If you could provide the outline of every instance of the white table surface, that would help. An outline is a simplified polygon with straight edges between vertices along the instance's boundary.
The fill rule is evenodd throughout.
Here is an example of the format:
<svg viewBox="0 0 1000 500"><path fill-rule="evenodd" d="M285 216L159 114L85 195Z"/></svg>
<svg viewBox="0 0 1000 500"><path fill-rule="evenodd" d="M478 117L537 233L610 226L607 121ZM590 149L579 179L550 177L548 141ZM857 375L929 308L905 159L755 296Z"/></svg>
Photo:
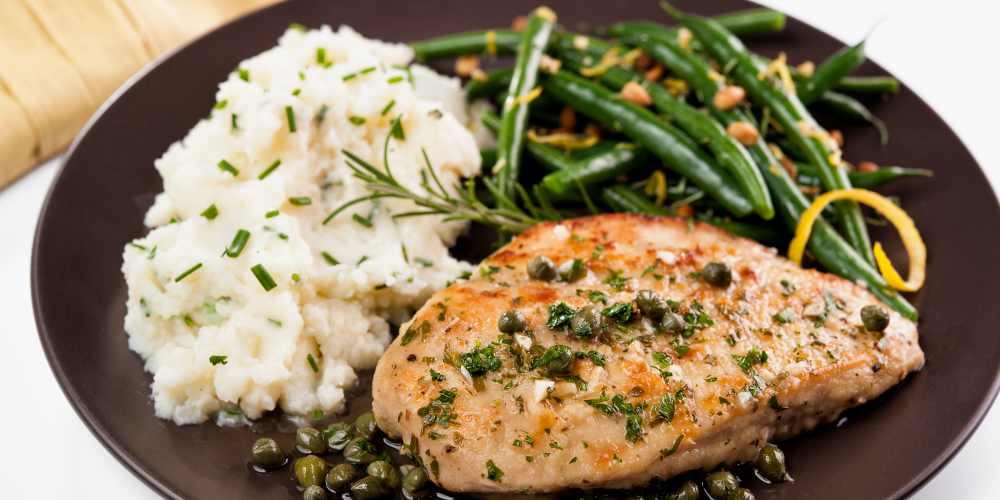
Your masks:
<svg viewBox="0 0 1000 500"><path fill-rule="evenodd" d="M6 451L0 455L0 496L7 498L47 498L69 494L80 499L155 498L155 494L116 461L88 431L64 398L47 364L37 336L30 303L29 262L33 232L44 195L61 161L56 158L0 193L0 302L4 320L0 324L0 394L5 400L0 416ZM1000 186L1000 143L997 124L1000 74L995 54L978 48L987 44L999 48L994 2L955 0L949 2L856 0L829 2L773 0L766 2L844 40L853 41L864 35L878 21L882 21L867 45L870 56L903 80L945 117L985 169L995 190ZM994 407L975 434L949 465L912 498L923 500L945 498L986 499L1000 496L1000 456L995 451L1000 442L1000 412ZM970 80L982 81L982 87L972 87Z"/></svg>

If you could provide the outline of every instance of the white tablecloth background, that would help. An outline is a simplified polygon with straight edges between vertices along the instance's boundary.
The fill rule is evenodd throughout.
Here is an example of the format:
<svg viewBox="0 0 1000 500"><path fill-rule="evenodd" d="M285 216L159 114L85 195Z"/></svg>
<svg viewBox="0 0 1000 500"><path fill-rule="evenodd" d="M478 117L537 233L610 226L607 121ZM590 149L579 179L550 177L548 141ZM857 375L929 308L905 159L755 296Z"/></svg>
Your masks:
<svg viewBox="0 0 1000 500"><path fill-rule="evenodd" d="M3 399L0 419L5 451L0 457L0 498L49 498L70 496L83 499L127 499L156 498L155 494L118 463L85 428L62 394L46 362L35 329L30 301L29 262L33 233L42 200L61 160L57 158L0 193L0 333L0 395ZM882 21L867 45L870 56L903 80L936 109L963 140L986 171L995 190L1000 184L999 90L1000 74L995 50L1000 49L996 2L964 0L945 2L916 1L842 0L835 2L772 0L766 2L848 42L860 39L877 21ZM1000 497L1000 412L993 408L977 432L951 463L913 497L920 500L946 498L983 499ZM949 165L932 165L933 169L947 169Z"/></svg>

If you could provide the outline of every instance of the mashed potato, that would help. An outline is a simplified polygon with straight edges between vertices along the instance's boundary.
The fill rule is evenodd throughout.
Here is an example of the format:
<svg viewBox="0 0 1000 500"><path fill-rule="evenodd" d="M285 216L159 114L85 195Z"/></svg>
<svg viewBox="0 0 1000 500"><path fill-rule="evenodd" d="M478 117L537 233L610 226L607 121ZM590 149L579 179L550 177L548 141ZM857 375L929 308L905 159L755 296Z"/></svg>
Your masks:
<svg viewBox="0 0 1000 500"><path fill-rule="evenodd" d="M390 322L400 323L434 291L472 268L447 254L464 225L442 222L439 217L393 218L391 214L416 209L410 202L384 199L358 204L323 223L335 208L368 192L345 165L345 149L384 169L382 153L395 119L400 123L387 154L395 177L419 192L424 149L445 186L480 172L480 157L473 134L463 125L468 117L460 84L422 67L407 68L413 55L408 47L365 39L346 26L337 30L287 31L276 47L246 61L218 88L216 109L155 162L165 187L146 216L149 234L126 245L122 269L129 287L125 327L131 348L145 360L146 369L153 374L152 392L157 416L182 424L199 423L234 403L251 419L277 407L296 415L337 412L345 407L345 391L356 382L355 370L372 368L391 339ZM237 234L250 234L240 251Z"/></svg>

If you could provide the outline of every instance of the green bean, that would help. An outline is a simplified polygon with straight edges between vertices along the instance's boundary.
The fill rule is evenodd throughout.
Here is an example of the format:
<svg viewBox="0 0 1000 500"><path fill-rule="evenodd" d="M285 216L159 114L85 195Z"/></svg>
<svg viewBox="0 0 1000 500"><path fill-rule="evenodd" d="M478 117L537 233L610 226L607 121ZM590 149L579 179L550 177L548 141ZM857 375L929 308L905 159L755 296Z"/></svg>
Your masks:
<svg viewBox="0 0 1000 500"><path fill-rule="evenodd" d="M733 181L723 172L719 171L699 149L691 147L692 141L680 131L665 123L648 110L619 98L612 92L590 81L562 70L545 79L545 89L564 102L570 104L578 111L614 131L622 133L651 152L680 174L688 178L719 202L734 215L743 216L752 211L752 206L743 194L733 187Z"/></svg>
<svg viewBox="0 0 1000 500"><path fill-rule="evenodd" d="M779 123L787 136L808 156L809 162L816 167L825 188L831 190L851 188L845 169L840 166L839 149L832 142L806 133L803 128L821 134L825 132L812 117L794 94L784 92L769 82L758 79L759 69L739 39L727 32L725 28L710 19L684 13L663 2L665 9L700 40L706 49L746 91L752 100L759 106L770 109L771 116ZM834 207L847 239L856 250L870 263L874 261L866 225L857 202L844 200L836 203Z"/></svg>
<svg viewBox="0 0 1000 500"><path fill-rule="evenodd" d="M745 36L765 34L779 32L784 29L786 18L783 13L775 10L758 8L754 9L741 10L719 15L713 18L737 36ZM649 30L656 31L667 30L672 37L677 35L677 27L669 27L655 21L641 20L623 22L637 31Z"/></svg>
<svg viewBox="0 0 1000 500"><path fill-rule="evenodd" d="M415 60L424 61L461 55L486 53L490 50L489 45L490 32L494 33L495 50L500 54L510 54L515 52L522 38L521 33L510 30L503 29L499 30L490 30L474 31L451 34L411 43L410 45L414 52Z"/></svg>
<svg viewBox="0 0 1000 500"><path fill-rule="evenodd" d="M596 185L619 176L635 168L648 163L651 159L651 155L645 150L626 143L622 143L607 150L575 161L566 168L546 175L541 182L553 200L557 201L567 199L572 195L577 194L581 188Z"/></svg>
<svg viewBox="0 0 1000 500"><path fill-rule="evenodd" d="M897 93L900 86L899 81L892 77L888 76L846 76L836 83L833 89L853 94L876 94Z"/></svg>
<svg viewBox="0 0 1000 500"><path fill-rule="evenodd" d="M866 122L873 126L879 133L881 145L885 145L888 141L889 137L887 128L882 120L877 117L862 103L853 97L834 91L827 91L823 93L818 102L822 106L832 111L836 114L844 118Z"/></svg>
<svg viewBox="0 0 1000 500"><path fill-rule="evenodd" d="M750 201L756 213L766 220L773 218L774 208L765 182L745 148L725 131L715 120L674 97L663 87L652 82L644 81L634 72L618 67L612 67L601 75L601 81L614 90L620 89L630 81L640 81L650 96L654 106L673 120L692 138L698 143L706 146L718 162L736 181L737 185ZM586 65L585 56L574 49L569 41L560 40L557 44L559 54L565 65L578 71ZM603 51L597 42L590 42L588 46L588 54L603 55Z"/></svg>
<svg viewBox="0 0 1000 500"><path fill-rule="evenodd" d="M517 58L512 75L507 97L504 102L497 140L498 159L494 167L500 192L508 196L513 196L518 179L525 135L524 131L529 115L529 106L527 102L520 102L525 95L533 90L536 84L539 65L555 23L555 16L549 8L539 7L532 13L522 35L517 54Z"/></svg>
<svg viewBox="0 0 1000 500"><path fill-rule="evenodd" d="M853 171L848 174L854 187L866 189L873 189L884 185L892 181L908 177L930 177L934 175L932 170L901 167L897 166L884 166L877 170L868 172ZM803 164L796 164L799 176L799 183L806 185L820 185L815 170L812 166Z"/></svg>
<svg viewBox="0 0 1000 500"><path fill-rule="evenodd" d="M824 220L816 221L809 243L809 250L827 270L851 280L864 282L882 300L907 317L916 318L916 310L897 293L891 290L878 272ZM709 103L722 84L708 77L711 69L706 61L687 51L671 49L680 47L668 44L641 45L649 48L648 53L690 84L695 92L717 118L725 124L735 121L745 121L751 119L741 110L720 111ZM747 148L769 186L778 212L790 230L795 230L802 212L811 204L780 165L779 161L761 137L757 143ZM616 36L639 35L627 22L617 28ZM659 40L662 35L657 35L654 39Z"/></svg>
<svg viewBox="0 0 1000 500"><path fill-rule="evenodd" d="M513 73L513 68L503 68L489 72L484 80L478 80L474 79L470 80L466 86L466 99L469 101L486 98L492 98L507 89Z"/></svg>
<svg viewBox="0 0 1000 500"><path fill-rule="evenodd" d="M857 69L865 60L865 40L853 45L844 47L833 54L817 67L812 75L806 79L797 86L797 94L802 103L809 104L819 99L826 91L831 89L840 79Z"/></svg>
<svg viewBox="0 0 1000 500"><path fill-rule="evenodd" d="M629 212L660 216L674 215L671 210L665 207L655 205L651 200L633 188L623 185L614 185L603 188L601 192L602 199L609 207L618 212ZM704 219L708 223L726 230L733 234L768 244L774 244L788 240L787 236L783 234L771 225L761 225L735 221L714 217Z"/></svg>

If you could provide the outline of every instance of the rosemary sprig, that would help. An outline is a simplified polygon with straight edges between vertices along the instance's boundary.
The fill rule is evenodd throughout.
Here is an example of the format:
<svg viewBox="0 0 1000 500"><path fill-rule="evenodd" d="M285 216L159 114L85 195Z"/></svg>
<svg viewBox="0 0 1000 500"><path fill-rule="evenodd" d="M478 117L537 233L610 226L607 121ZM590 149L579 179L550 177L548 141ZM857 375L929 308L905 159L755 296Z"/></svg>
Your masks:
<svg viewBox="0 0 1000 500"><path fill-rule="evenodd" d="M342 150L347 159L346 163L355 177L365 183L369 194L344 202L326 217L324 225L352 205L384 198L407 199L420 209L392 214L395 219L431 215L444 216L444 221L465 221L482 223L504 232L516 234L544 220L558 220L563 217L552 205L544 193L536 189L533 197L521 185L516 185L516 200L501 192L494 179L483 177L482 183L495 201L495 206L490 206L482 201L476 191L476 180L471 178L455 186L453 194L446 188L437 175L425 149L421 148L425 166L420 169L421 187L425 193L416 192L399 182L392 173L388 159L389 135L386 140L383 158L385 169L381 170L348 150Z"/></svg>

